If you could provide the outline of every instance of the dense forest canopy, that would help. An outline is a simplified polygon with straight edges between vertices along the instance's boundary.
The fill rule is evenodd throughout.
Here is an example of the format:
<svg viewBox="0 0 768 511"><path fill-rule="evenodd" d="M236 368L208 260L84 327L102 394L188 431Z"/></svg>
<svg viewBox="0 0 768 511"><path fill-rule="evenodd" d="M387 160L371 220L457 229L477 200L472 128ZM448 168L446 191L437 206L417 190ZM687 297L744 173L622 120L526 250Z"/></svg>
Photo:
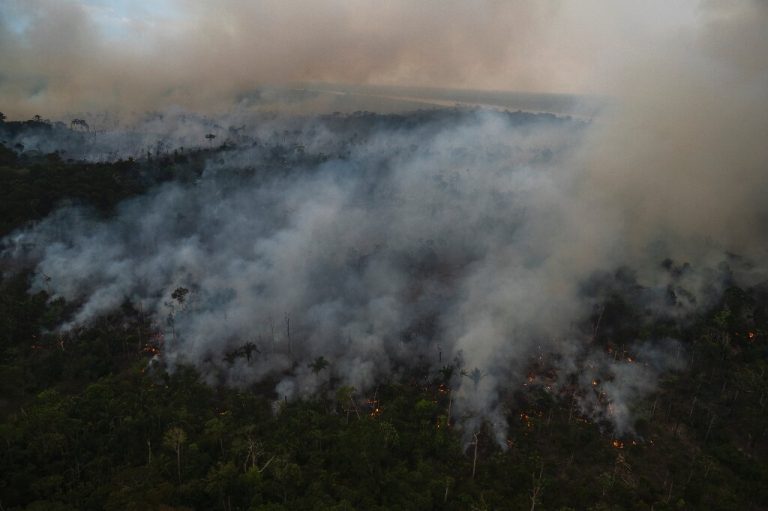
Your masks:
<svg viewBox="0 0 768 511"><path fill-rule="evenodd" d="M580 186L588 176L579 150L592 129L588 122L549 115L456 108L387 115L362 112L321 116L212 119L178 111L150 116L134 128L101 130L97 123L60 123L39 119L0 122L1 257L0 433L4 446L0 469L0 503L3 509L758 509L767 507L768 289L756 252L732 253L710 240L681 240L677 233L623 231L612 224L621 210Z"/></svg>

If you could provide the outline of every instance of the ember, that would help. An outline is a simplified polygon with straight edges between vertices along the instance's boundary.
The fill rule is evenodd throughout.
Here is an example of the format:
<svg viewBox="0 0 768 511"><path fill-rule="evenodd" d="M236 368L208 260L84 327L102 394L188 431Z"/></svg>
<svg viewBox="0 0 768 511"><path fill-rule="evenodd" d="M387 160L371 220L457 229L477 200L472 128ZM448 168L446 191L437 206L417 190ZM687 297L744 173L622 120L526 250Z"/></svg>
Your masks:
<svg viewBox="0 0 768 511"><path fill-rule="evenodd" d="M370 406L371 411L369 414L370 417L376 417L380 415L382 411L379 400L374 397L373 399L368 399L367 402L368 406Z"/></svg>
<svg viewBox="0 0 768 511"><path fill-rule="evenodd" d="M148 344L143 347L142 351L146 353L149 353L153 355L157 355L160 354L160 348L156 346Z"/></svg>

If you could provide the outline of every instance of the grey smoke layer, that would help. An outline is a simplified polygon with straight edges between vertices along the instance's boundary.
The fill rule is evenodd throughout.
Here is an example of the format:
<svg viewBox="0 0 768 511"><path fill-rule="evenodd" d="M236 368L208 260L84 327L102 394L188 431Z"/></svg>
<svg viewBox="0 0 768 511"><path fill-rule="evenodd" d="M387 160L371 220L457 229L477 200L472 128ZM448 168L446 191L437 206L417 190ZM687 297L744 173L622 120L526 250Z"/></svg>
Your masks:
<svg viewBox="0 0 768 511"><path fill-rule="evenodd" d="M674 275L660 267L667 244L680 236L647 238L643 250L629 252L626 247L639 245L620 208L594 198L581 154L593 128L575 121L482 111L459 111L452 114L413 115L383 128L375 115L356 121L357 135L332 128L334 118L307 119L277 137L291 143L276 156L274 144L261 143L220 152L209 158L202 176L193 183L168 183L120 205L114 217L105 221L80 208L63 208L43 221L6 239L5 257L31 257L37 264L33 286L82 305L63 331L83 325L128 301L152 316L164 336L163 359L171 369L181 362L195 364L211 379L240 386L274 377L278 394L289 398L313 395L331 375L363 392L379 381L419 366L435 371L459 358L468 377L455 376L455 415L473 430L481 420L491 420L503 444L505 395L520 384L533 357L545 353L561 371L556 384L565 386L569 375L580 374L580 385L590 391L593 377L604 378L603 397L581 392L584 413L611 421L620 433L632 431L631 403L652 390L660 372L680 365L673 340L633 346L634 339L615 340L635 351L640 363L629 366L590 346L591 337L575 327L589 318L600 298L585 292L585 282L601 273L631 262L646 290L638 300L661 315L684 315L715 297L719 277L690 271ZM693 243L688 259L707 267L723 259L723 246ZM226 360L225 354L249 342L256 346L251 356ZM669 301L670 286L686 289L688 300ZM314 372L308 365L321 356L330 361L330 368ZM190 290L183 302L170 297L179 286Z"/></svg>
<svg viewBox="0 0 768 511"><path fill-rule="evenodd" d="M206 132L238 141L244 123L263 144L218 154L197 182L168 184L122 205L113 219L102 222L81 209L63 209L33 228L12 235L6 255L32 257L37 263L36 286L83 305L65 330L88 321L128 300L143 307L165 332L164 358L171 366L185 360L238 385L273 377L282 396L309 395L332 373L360 390L417 364L435 369L459 355L469 376L455 378L455 412L471 429L484 417L503 435L503 395L523 379L531 357L552 358L563 374L580 373L582 410L630 430L632 401L653 389L658 373L677 364L677 345L663 340L633 347L639 364L621 363L592 348L580 326L600 304L599 295L584 293L585 284L618 267L630 266L645 289L638 298L647 310L680 318L709 304L723 282L715 269L729 251L757 262L766 260L768 169L768 12L765 2L545 2L428 3L414 12L412 2L308 8L300 3L184 2L184 23L128 31L147 47L102 40L91 16L79 3L40 1L0 5L0 61L5 72L0 87L11 116L116 109L126 114L182 104L208 112L229 111L233 100L267 82L320 81L588 92L612 97L611 107L589 126L547 122L522 125L504 114L480 113L428 122L413 116L398 127L383 129L375 118L356 124L360 136L340 135L326 119L254 123L233 113L225 121L188 123L178 110L129 134L79 135L70 154L96 160L154 153L199 142ZM222 354L249 341L259 346L255 356L225 361ZM764 264L732 276L746 285L764 279ZM690 262L692 270L670 271L659 264L665 258ZM332 365L317 374L306 365L321 355ZM169 297L180 285L191 290L183 305ZM21 142L48 152L47 137Z"/></svg>

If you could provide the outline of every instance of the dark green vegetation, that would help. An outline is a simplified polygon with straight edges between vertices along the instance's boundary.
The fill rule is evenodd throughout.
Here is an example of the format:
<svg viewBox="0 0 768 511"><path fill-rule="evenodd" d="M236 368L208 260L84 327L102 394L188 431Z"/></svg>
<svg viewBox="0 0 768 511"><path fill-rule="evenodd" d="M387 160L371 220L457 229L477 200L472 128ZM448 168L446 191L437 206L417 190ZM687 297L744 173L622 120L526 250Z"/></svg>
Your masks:
<svg viewBox="0 0 768 511"><path fill-rule="evenodd" d="M624 270L605 277L611 290L593 321L600 324L593 342L626 358L619 340L673 337L682 340L688 369L665 375L658 392L635 406L637 437L615 438L607 426L595 424L579 414L568 394L553 396L544 385L532 384L510 394L506 407L510 424L505 451L498 446L489 427L463 440L455 424L448 424L452 365L437 373L418 371L365 392L340 385L330 377L323 398L274 404L273 381L244 389L207 385L191 367L169 374L150 360L157 351L152 323L128 305L89 327L63 337L52 330L72 313L72 304L49 300L45 292L28 295L29 270L6 267L3 261L0 304L0 510L293 509L764 509L768 507L768 288L728 288L716 306L685 322L653 320L631 300L637 284ZM204 161L227 147L132 161L95 164L63 161L57 154L31 154L0 146L0 235L47 214L61 201L79 201L107 216L119 200L142 191L156 181L194 177ZM276 168L296 154L295 148L271 147ZM321 374L331 369L334 361L320 358L310 368ZM230 357L249 356L247 345ZM545 370L531 365L532 377Z"/></svg>

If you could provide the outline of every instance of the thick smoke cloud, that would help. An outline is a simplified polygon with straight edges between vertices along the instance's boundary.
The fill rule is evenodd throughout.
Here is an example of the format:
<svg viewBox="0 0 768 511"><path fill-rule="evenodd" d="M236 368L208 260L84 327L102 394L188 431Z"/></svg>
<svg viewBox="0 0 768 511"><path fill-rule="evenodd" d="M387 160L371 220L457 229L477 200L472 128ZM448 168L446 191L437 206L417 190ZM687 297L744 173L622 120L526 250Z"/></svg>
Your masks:
<svg viewBox="0 0 768 511"><path fill-rule="evenodd" d="M546 72L558 67L538 64L554 53L550 45L532 44L557 27L546 24L557 10L553 1L537 4L483 0L476 2L441 1L341 2L334 0L284 2L277 0L208 2L171 0L153 6L137 2L134 10L123 12L89 1L32 0L11 2L0 8L0 67L4 68L0 89L0 103L13 115L111 110L126 114L161 107L171 103L219 113L239 95L260 85L313 81L415 85L491 87L509 90L558 90L544 85Z"/></svg>
<svg viewBox="0 0 768 511"><path fill-rule="evenodd" d="M126 116L173 105L219 114L255 88L270 84L310 82L433 86L478 89L623 95L622 85L612 82L629 61L646 61L648 43L698 25L700 2L604 2L596 0L577 2L504 0L444 1L439 0L371 2L367 0L337 1L162 0L113 4L97 0L9 0L0 5L0 106L11 117L39 115L55 117L108 110ZM759 63L763 54L757 46L737 49ZM750 3L742 2L723 11L752 10ZM718 36L706 36L716 45ZM291 108L272 104L269 108Z"/></svg>
<svg viewBox="0 0 768 511"><path fill-rule="evenodd" d="M607 87L621 92L621 100L595 124L594 138L585 144L588 177L584 184L594 189L594 197L613 211L621 211L625 228L633 233L632 251L636 253L650 240L662 233L668 244L665 250L696 252L691 243L702 246L701 254L710 253L705 247L719 244L736 253L748 253L756 258L765 256L767 216L763 201L768 188L768 154L764 138L768 130L768 61L759 57L768 51L768 9L764 2L737 2L728 6L716 4L700 11L696 24L645 42L646 46L639 58L631 59L611 76Z"/></svg>
<svg viewBox="0 0 768 511"><path fill-rule="evenodd" d="M600 297L585 291L585 281L600 271L624 265L628 235L607 211L593 211L581 188L587 172L579 163L579 153L589 125L545 116L462 110L421 115L421 122L375 127L375 116L368 117L369 133L356 139L330 127L334 118L305 120L274 167L274 146L264 143L226 151L210 158L202 176L193 183L168 183L121 205L113 219L101 221L80 208L66 208L8 240L7 256L32 258L38 264L33 289L48 289L69 301L83 304L62 331L70 332L128 301L151 316L164 334L163 360L172 369L178 363L194 363L212 380L243 386L269 377L279 380L275 391L287 398L312 395L331 376L364 391L382 380L424 366L434 373L455 360L461 361L453 382L457 388L454 412L470 432L489 419L504 444L504 399L523 380L533 356L555 357L563 387L574 373L589 381L585 368L616 380L603 388L609 398L593 402L594 394L584 394L584 412L612 421L620 432L631 431L631 401L652 389L660 369L676 366L666 359L674 344L660 339L656 349L636 348L648 354L643 367L625 368L607 362L591 363L604 356L589 346L591 337L573 326L588 319ZM638 303L664 311L671 278L655 259L647 262L656 280ZM251 342L253 355L228 361L225 355ZM320 356L332 363L325 373L316 373L309 365ZM345 157L316 163L312 155L336 153L344 147ZM189 290L183 301L171 299L180 286ZM686 281L677 283L696 294L699 290ZM701 304L709 290L696 297Z"/></svg>
<svg viewBox="0 0 768 511"><path fill-rule="evenodd" d="M532 287L522 280L519 292L496 290L495 279L532 278L543 269L568 205L561 202L572 185L573 176L554 164L552 153L566 152L580 129L570 123L542 123L532 129L515 128L501 114L482 113L461 115L459 124L429 123L418 129L377 131L363 145L353 146L348 158L275 175L258 172L251 178L236 177L238 169L248 169L270 154L265 146L233 152L210 162L202 178L192 185L170 184L123 205L113 222L92 221L79 209L63 210L20 238L43 252L40 270L66 298L90 297L74 321L81 324L120 304L127 297L158 297L146 309L164 311L163 302L179 284L193 287L185 313L189 319L176 321L176 328L186 332L184 350L192 361L203 361L215 339L241 341L252 337L254 325L281 322L286 311L292 317L295 338L305 337L311 355L322 355L325 338L338 342L353 338L375 350L397 349L402 331L423 315L455 317L440 327L454 329L457 340L473 327L460 318L482 315L468 304L495 303L496 310L515 303L527 309L521 316L534 316ZM334 140L320 125L312 137L299 139L306 152L324 152ZM547 302L561 279L552 274L553 289L540 289L541 302ZM546 308L557 309L573 302L563 295L562 304L552 301ZM475 365L495 355L491 351L479 355ZM386 337L396 341L393 346L380 345ZM488 290L505 295L484 297ZM55 233L62 233L63 239L56 244Z"/></svg>
<svg viewBox="0 0 768 511"><path fill-rule="evenodd" d="M143 307L165 330L165 361L195 363L212 377L243 385L270 376L280 380L276 390L287 397L312 394L324 379L306 366L320 355L331 361L331 373L360 389L419 364L436 369L457 357L468 374L456 377L456 413L471 430L481 418L492 421L502 438L505 393L523 380L532 356L552 360L563 386L574 373L585 391L578 393L583 412L609 419L620 433L630 431L632 402L653 389L658 373L680 366L677 343L668 339L629 347L641 363L630 365L594 349L580 327L600 302L584 289L613 269L629 265L647 290L638 298L647 309L680 317L709 304L724 282L714 269L733 252L756 263L765 260L768 180L768 62L768 13L763 3L743 1L730 4L655 3L602 5L611 16L595 18L595 3L527 6L489 2L473 10L451 3L417 8L411 24L382 23L378 32L356 31L373 11L354 2L341 21L322 9L311 26L295 7L229 3L214 17L205 5L192 4L188 19L199 22L170 29L163 42L179 62L163 70L154 58L123 61L127 84L142 83L142 97L115 88L111 71L94 79L132 108L150 107L170 83L179 84L165 99L174 103L188 86L202 103L251 85L251 80L281 81L315 79L364 82L392 76L428 84L515 85L550 91L565 83L563 69L580 85L613 95L608 110L590 124L539 121L521 126L503 113L475 112L403 129L370 129L343 157L308 164L307 154L337 154L339 135L312 117L297 121L296 153L285 155L285 170L267 172L267 145L235 150L210 160L199 182L167 184L122 205L113 220L101 221L78 209L65 209L7 241L11 256L26 248L38 264L36 286L84 304L65 330L86 322L128 300ZM83 104L71 72L64 69L46 88L44 105ZM26 89L20 80L36 76L34 59L23 58L26 74L14 71L1 93ZM221 354L249 341L258 346L258 356L225 362ZM764 265L727 276L747 285L765 278ZM270 43L243 35L246 17L235 13L250 13L262 20L252 32ZM396 20L405 7L394 2L370 19ZM501 44L512 19L524 19L528 28ZM88 19L75 6L63 4L72 28ZM672 271L659 264L666 258L690 262L694 270ZM191 290L183 305L168 298L179 285ZM2 55L38 55L40 50L18 47ZM572 35L587 33L585 42L565 52ZM254 56L245 73L235 70L246 54ZM93 63L110 53L95 43ZM434 45L413 27L441 36ZM513 57L528 50L542 59ZM275 27L301 37L285 39ZM668 290L681 290L671 304ZM79 56L68 69L81 69ZM48 19L43 8L35 22ZM207 58L223 48L221 59ZM15 39L5 27L4 41Z"/></svg>

